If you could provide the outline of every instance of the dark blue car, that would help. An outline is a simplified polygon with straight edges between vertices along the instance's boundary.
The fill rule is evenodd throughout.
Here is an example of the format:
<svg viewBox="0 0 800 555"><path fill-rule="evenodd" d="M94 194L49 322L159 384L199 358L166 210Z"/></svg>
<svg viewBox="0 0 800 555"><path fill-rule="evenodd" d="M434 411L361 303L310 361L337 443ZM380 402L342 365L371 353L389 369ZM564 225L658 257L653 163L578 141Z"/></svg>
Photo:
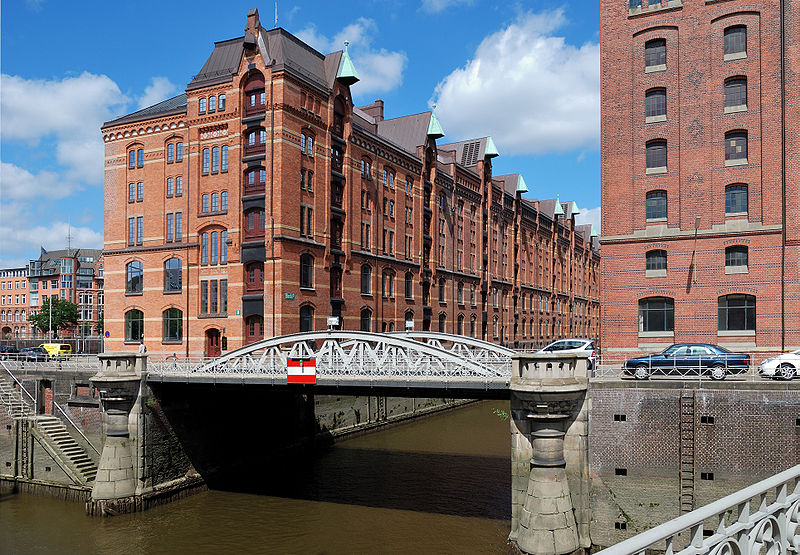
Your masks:
<svg viewBox="0 0 800 555"><path fill-rule="evenodd" d="M646 379L652 375L693 375L708 374L712 379L719 380L725 379L726 375L747 372L750 365L750 358L749 354L733 353L722 347L713 344L693 343L673 344L659 354L654 354L627 360L623 367L624 374L633 376L637 379Z"/></svg>

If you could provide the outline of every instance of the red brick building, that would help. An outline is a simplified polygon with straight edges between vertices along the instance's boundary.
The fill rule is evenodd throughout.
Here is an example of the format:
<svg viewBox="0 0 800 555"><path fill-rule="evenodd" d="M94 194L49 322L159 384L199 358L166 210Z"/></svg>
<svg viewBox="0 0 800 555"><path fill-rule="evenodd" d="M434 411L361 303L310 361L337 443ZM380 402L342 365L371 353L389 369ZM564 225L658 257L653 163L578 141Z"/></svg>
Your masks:
<svg viewBox="0 0 800 555"><path fill-rule="evenodd" d="M432 112L384 120L383 101L355 108L349 87L359 79L346 50L323 55L284 30L261 28L256 10L249 12L244 36L216 43L211 55L180 96L106 123L102 129L105 146L105 249L107 350L134 349L142 337L151 354L213 355L266 337L326 327L327 316L339 316L341 328L400 332L410 320L417 330L439 330L520 345L539 345L561 336L597 336L599 319L599 253L590 225L575 225L576 204L521 198L527 189L520 175L492 176L492 159L499 154L490 137L437 145L444 133Z"/></svg>
<svg viewBox="0 0 800 555"><path fill-rule="evenodd" d="M601 4L602 184L602 347L606 360L619 360L644 351L653 352L674 342L703 341L754 354L757 360L767 353L800 345L800 205L797 201L800 191L800 13L790 2L730 0L603 0Z"/></svg>
<svg viewBox="0 0 800 555"><path fill-rule="evenodd" d="M27 320L28 310L28 268L23 266L18 268L8 268L0 269L0 339L24 339L30 335L29 324Z"/></svg>

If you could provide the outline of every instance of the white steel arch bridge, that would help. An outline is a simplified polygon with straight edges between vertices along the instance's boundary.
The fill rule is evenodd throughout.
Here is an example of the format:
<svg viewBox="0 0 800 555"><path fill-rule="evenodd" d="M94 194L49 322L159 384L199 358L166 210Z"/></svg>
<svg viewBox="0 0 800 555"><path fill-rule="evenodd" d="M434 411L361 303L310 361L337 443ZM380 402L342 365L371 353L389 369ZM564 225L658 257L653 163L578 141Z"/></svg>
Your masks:
<svg viewBox="0 0 800 555"><path fill-rule="evenodd" d="M174 359L148 362L148 382L235 383L286 386L289 378L289 367L301 360L315 367L314 387L321 389L335 388L378 389L395 392L408 390L421 396L422 391L449 396L483 396L504 398L508 396L511 373L511 357L514 351L501 346L467 337L433 332L412 332L376 333L347 330L329 330L294 334L270 338L245 346L214 359L193 362Z"/></svg>

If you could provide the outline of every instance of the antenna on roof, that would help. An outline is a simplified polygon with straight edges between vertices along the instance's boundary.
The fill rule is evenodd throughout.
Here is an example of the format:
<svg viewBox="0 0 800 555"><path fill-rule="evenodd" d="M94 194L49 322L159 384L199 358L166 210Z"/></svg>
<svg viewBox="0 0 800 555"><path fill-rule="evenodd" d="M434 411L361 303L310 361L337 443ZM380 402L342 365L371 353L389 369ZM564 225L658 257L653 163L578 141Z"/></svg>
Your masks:
<svg viewBox="0 0 800 555"><path fill-rule="evenodd" d="M277 28L278 26L278 5L276 1L274 5L275 6L274 21L274 28Z"/></svg>
<svg viewBox="0 0 800 555"><path fill-rule="evenodd" d="M68 230L66 238L67 238L67 255L71 257L71 218L72 217L68 216Z"/></svg>

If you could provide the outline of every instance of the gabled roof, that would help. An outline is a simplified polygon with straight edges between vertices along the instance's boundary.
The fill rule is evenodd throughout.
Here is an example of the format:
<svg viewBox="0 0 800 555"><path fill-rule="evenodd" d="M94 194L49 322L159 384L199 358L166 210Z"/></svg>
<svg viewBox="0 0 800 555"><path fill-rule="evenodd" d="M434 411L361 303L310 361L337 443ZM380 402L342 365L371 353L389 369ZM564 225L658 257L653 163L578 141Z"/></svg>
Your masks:
<svg viewBox="0 0 800 555"><path fill-rule="evenodd" d="M438 150L450 150L455 151L455 157L457 162L463 166L468 167L477 165L478 161L482 161L486 156L493 157L498 155L494 143L490 137L483 137L450 143L437 145Z"/></svg>
<svg viewBox="0 0 800 555"><path fill-rule="evenodd" d="M214 43L214 49L201 69L187 86L187 91L220 83L229 82L238 71L243 53L244 36Z"/></svg>
<svg viewBox="0 0 800 555"><path fill-rule="evenodd" d="M424 112L417 114L384 120L377 123L377 134L388 139L401 147L408 152L416 154L417 147L425 144L427 139L428 125L429 127L431 116L431 112Z"/></svg>
<svg viewBox="0 0 800 555"><path fill-rule="evenodd" d="M333 84L328 82L325 64L325 56L281 27L269 30L261 29L260 35L267 52L261 51L266 65L273 61L272 71L279 71L284 70L324 90L329 90Z"/></svg>
<svg viewBox="0 0 800 555"><path fill-rule="evenodd" d="M503 187L504 192L512 196L516 196L516 193L520 177L519 174L510 174L498 176L492 176L492 182L501 182Z"/></svg>
<svg viewBox="0 0 800 555"><path fill-rule="evenodd" d="M185 114L187 105L186 94L181 94L140 110L113 120L104 123L102 128L139 121L147 120L159 116L178 114Z"/></svg>

